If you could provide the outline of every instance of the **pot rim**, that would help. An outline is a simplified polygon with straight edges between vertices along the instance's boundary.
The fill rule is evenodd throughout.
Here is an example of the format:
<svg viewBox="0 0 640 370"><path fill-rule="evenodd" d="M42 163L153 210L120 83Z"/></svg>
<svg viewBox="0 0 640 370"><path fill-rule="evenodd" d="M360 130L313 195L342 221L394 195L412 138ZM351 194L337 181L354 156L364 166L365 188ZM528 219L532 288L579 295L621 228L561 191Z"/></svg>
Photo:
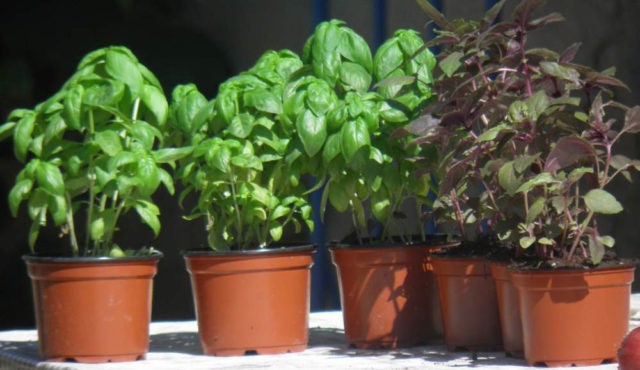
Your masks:
<svg viewBox="0 0 640 370"><path fill-rule="evenodd" d="M156 250L153 254L141 256L110 257L106 256L81 256L77 257L69 256L56 256L37 254L26 254L21 257L25 262L44 263L106 263L129 262L154 260L157 261L165 255L161 252Z"/></svg>
<svg viewBox="0 0 640 370"><path fill-rule="evenodd" d="M317 249L317 245L310 243L287 243L287 245L277 245L265 248L244 250L234 250L216 251L209 248L197 248L182 250L180 252L183 257L214 256L231 256L254 255L279 254L297 252L305 252L310 251L311 253L315 253Z"/></svg>
<svg viewBox="0 0 640 370"><path fill-rule="evenodd" d="M551 268L536 269L532 268L520 268L511 264L506 267L511 273L534 274L540 275L545 274L559 274L582 273L599 273L620 270L636 269L638 265L636 262L622 259L617 261L619 263L615 265L600 266L593 268L582 268L574 267L576 268L564 267L555 269Z"/></svg>
<svg viewBox="0 0 640 370"><path fill-rule="evenodd" d="M332 241L328 243L330 249L351 249L355 250L360 249L374 249L397 248L403 247L418 248L450 248L460 244L460 240L454 235L442 233L438 233L434 234L428 234L425 236L433 238L442 237L448 237L450 236L454 239L440 242L436 241L422 241L418 235L414 235L410 236L411 240L407 243L399 241L376 241L372 243L360 244L353 244L340 241Z"/></svg>

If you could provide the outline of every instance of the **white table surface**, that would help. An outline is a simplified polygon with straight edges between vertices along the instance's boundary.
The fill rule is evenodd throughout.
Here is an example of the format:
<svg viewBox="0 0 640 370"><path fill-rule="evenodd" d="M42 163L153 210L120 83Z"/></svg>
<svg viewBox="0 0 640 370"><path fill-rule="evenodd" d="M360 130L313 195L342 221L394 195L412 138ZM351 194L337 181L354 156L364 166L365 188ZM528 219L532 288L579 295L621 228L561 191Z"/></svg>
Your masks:
<svg viewBox="0 0 640 370"><path fill-rule="evenodd" d="M37 334L35 330L17 330L0 332L0 370L47 369L92 369L155 370L253 369L260 368L289 369L431 369L435 370L476 368L487 369L530 369L523 360L510 358L499 352L478 353L475 360L469 352L447 352L443 346L425 346L394 350L360 350L348 348L344 339L342 316L340 311L311 313L310 318L310 335L309 348L303 352L274 355L224 357L204 356L201 351L195 321L165 322L153 322L150 327L150 350L145 361L120 363L88 364L41 362L38 357ZM640 295L632 294L630 328L640 326ZM594 370L617 370L617 363L588 367Z"/></svg>

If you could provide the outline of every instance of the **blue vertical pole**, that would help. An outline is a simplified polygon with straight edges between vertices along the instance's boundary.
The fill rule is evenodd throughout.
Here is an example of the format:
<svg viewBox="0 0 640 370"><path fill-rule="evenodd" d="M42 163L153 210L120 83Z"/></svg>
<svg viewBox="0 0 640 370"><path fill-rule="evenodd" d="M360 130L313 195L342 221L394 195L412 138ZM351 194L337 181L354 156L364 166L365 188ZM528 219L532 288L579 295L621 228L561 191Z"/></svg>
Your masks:
<svg viewBox="0 0 640 370"><path fill-rule="evenodd" d="M485 8L487 11L497 4L499 0L485 0ZM500 14L496 17L495 22L500 22L501 14Z"/></svg>
<svg viewBox="0 0 640 370"><path fill-rule="evenodd" d="M311 234L311 242L317 246L317 249L314 260L314 265L311 270L311 310L315 311L327 308L325 302L325 296L327 293L327 281L330 277L331 272L329 263L325 237L325 227L320 210L323 187L309 195L313 210L314 230ZM314 0L314 9L313 20L315 26L329 18L329 0ZM319 180L314 178L313 183Z"/></svg>
<svg viewBox="0 0 640 370"><path fill-rule="evenodd" d="M434 234L438 232L436 219L432 217L428 220L424 226L426 234ZM443 12L443 0L430 0L430 2L438 11ZM428 31L428 37L433 38L436 36L434 31L435 25L433 22L429 24ZM433 191L429 190L427 195L429 199L435 201L437 195ZM430 174L430 179L432 183L436 183L437 179L433 173ZM430 48L436 54L440 51L438 46Z"/></svg>
<svg viewBox="0 0 640 370"><path fill-rule="evenodd" d="M377 49L386 39L387 35L386 18L386 14L387 4L386 0L375 0L373 7L373 16L374 38L374 48Z"/></svg>
<svg viewBox="0 0 640 370"><path fill-rule="evenodd" d="M442 12L443 8L443 1L441 0L429 0L429 1L438 11ZM431 39L435 37L436 36L434 31L435 27L435 23L431 22L428 27L428 37ZM433 51L437 53L437 49Z"/></svg>

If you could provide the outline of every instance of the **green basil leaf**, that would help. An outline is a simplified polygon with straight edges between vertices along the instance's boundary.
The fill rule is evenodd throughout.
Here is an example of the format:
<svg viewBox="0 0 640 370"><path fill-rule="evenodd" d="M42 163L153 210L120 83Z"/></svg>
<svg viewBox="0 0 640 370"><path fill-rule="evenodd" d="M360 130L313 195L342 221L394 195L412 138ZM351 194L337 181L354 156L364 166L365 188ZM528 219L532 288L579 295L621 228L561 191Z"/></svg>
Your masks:
<svg viewBox="0 0 640 370"><path fill-rule="evenodd" d="M144 157L139 159L137 168L136 175L139 181L138 188L140 192L143 196L149 196L155 192L159 185L161 181L159 172L158 168L152 158L148 157Z"/></svg>
<svg viewBox="0 0 640 370"><path fill-rule="evenodd" d="M46 162L41 162L37 168L36 172L36 176L39 186L45 189L49 194L62 196L64 195L65 187L62 173L58 167L50 163Z"/></svg>
<svg viewBox="0 0 640 370"><path fill-rule="evenodd" d="M231 150L225 146L221 146L213 151L212 158L212 165L223 173L227 174L230 172Z"/></svg>
<svg viewBox="0 0 640 370"><path fill-rule="evenodd" d="M371 52L367 43L363 38L352 30L346 27L342 27L342 36L338 48L339 53L352 62L357 64L364 68L369 73L372 71L372 59Z"/></svg>
<svg viewBox="0 0 640 370"><path fill-rule="evenodd" d="M392 72L400 68L404 61L403 53L399 46L396 38L391 38L379 47L375 55L373 62L373 70L376 81L382 81L390 77Z"/></svg>
<svg viewBox="0 0 640 370"><path fill-rule="evenodd" d="M286 206L278 205L269 216L270 220L274 221L280 218L287 216L291 213L291 208Z"/></svg>
<svg viewBox="0 0 640 370"><path fill-rule="evenodd" d="M362 66L354 63L345 62L340 66L339 73L339 77L344 89L348 91L351 90L364 93L370 89L372 78L368 71Z"/></svg>
<svg viewBox="0 0 640 370"><path fill-rule="evenodd" d="M2 141L9 137L13 135L14 127L15 129L16 123L14 122L7 122L1 125L0 126L0 141Z"/></svg>
<svg viewBox="0 0 640 370"><path fill-rule="evenodd" d="M249 169L253 169L258 171L262 171L263 167L261 162L258 157L251 155L240 155L232 157L230 161L232 165L242 168Z"/></svg>
<svg viewBox="0 0 640 370"><path fill-rule="evenodd" d="M296 119L296 127L306 153L311 157L315 156L321 149L327 137L327 131L326 120L324 116L316 116L311 110L306 110Z"/></svg>
<svg viewBox="0 0 640 370"><path fill-rule="evenodd" d="M141 97L142 101L147 108L151 111L155 119L158 126L163 126L167 119L169 107L166 98L160 89L154 86L150 85L144 85L143 88Z"/></svg>
<svg viewBox="0 0 640 370"><path fill-rule="evenodd" d="M389 218L391 209L391 201L385 188L381 187L378 191L374 192L371 197L371 211L374 216L378 221L385 222Z"/></svg>
<svg viewBox="0 0 640 370"><path fill-rule="evenodd" d="M31 250L34 251L35 245L36 242L39 234L39 230L41 226L39 222L32 222L32 223L29 230L28 243Z"/></svg>
<svg viewBox="0 0 640 370"><path fill-rule="evenodd" d="M158 217L159 211L157 207L151 203L146 201L139 201L133 206L143 222L151 228L157 238L159 234L160 230L160 221Z"/></svg>
<svg viewBox="0 0 640 370"><path fill-rule="evenodd" d="M142 89L143 79L137 65L137 61L132 60L130 56L119 51L113 50L109 50L106 52L105 63L105 71L114 78L126 84L130 89L133 95L136 96L140 95Z"/></svg>
<svg viewBox="0 0 640 370"><path fill-rule="evenodd" d="M193 147L184 147L180 148L164 148L156 150L152 153L154 160L158 163L169 163L174 162L183 158L187 156L193 152Z"/></svg>
<svg viewBox="0 0 640 370"><path fill-rule="evenodd" d="M281 114L283 109L282 106L282 101L273 93L267 90L263 89L256 89L254 90L246 91L243 96L245 105L253 107L258 110L263 112L275 114Z"/></svg>
<svg viewBox="0 0 640 370"><path fill-rule="evenodd" d="M32 113L25 116L19 120L15 128L13 133L14 145L14 150L16 158L22 162L25 162L30 144L32 140L32 135L35 125L35 114Z"/></svg>
<svg viewBox="0 0 640 370"><path fill-rule="evenodd" d="M324 147L323 152L323 160L326 166L336 157L341 153L341 137L340 133L336 133L329 136Z"/></svg>
<svg viewBox="0 0 640 370"><path fill-rule="evenodd" d="M161 168L158 168L158 171L160 179L162 183L165 187L171 196L175 193L175 189L173 181L173 178L168 172Z"/></svg>
<svg viewBox="0 0 640 370"><path fill-rule="evenodd" d="M103 218L101 217L100 217L93 220L90 225L90 235L92 240L96 240L97 241L102 239L104 235L105 227L105 223Z"/></svg>
<svg viewBox="0 0 640 370"><path fill-rule="evenodd" d="M33 181L30 179L24 179L19 181L14 185L9 193L8 199L9 205L10 210L13 217L17 217L19 206L22 201L28 198L28 197L33 185Z"/></svg>
<svg viewBox="0 0 640 370"><path fill-rule="evenodd" d="M282 225L275 223L270 223L269 228L269 232L274 241L279 241L282 237L283 232L283 228Z"/></svg>
<svg viewBox="0 0 640 370"><path fill-rule="evenodd" d="M254 117L250 114L246 113L242 113L233 117L230 124L228 128L230 134L236 137L243 139L247 138L249 136L255 125L255 121Z"/></svg>
<svg viewBox="0 0 640 370"><path fill-rule="evenodd" d="M121 167L130 164L138 162L138 156L133 153L129 151L121 151L109 159L107 168L109 172L114 172Z"/></svg>
<svg viewBox="0 0 640 370"><path fill-rule="evenodd" d="M101 149L103 151L110 156L114 156L123 150L119 135L114 131L106 131L96 132L94 140L95 142Z"/></svg>
<svg viewBox="0 0 640 370"><path fill-rule="evenodd" d="M56 226L61 226L67 223L67 206L66 201L64 196L49 196L49 205L48 209Z"/></svg>
<svg viewBox="0 0 640 370"><path fill-rule="evenodd" d="M350 197L348 195L345 191L343 187L335 183L331 183L329 187L328 194L329 201L334 208L339 212L344 212L348 209Z"/></svg>
<svg viewBox="0 0 640 370"><path fill-rule="evenodd" d="M358 150L363 147L370 145L370 137L366 122L359 118L358 119L346 122L342 127L341 134L341 147L343 156L347 163L351 162L351 161Z"/></svg>
<svg viewBox="0 0 640 370"><path fill-rule="evenodd" d="M319 80L310 84L307 88L306 102L311 111L317 116L322 116L329 110L332 108L336 100L335 94L329 86L323 80Z"/></svg>
<svg viewBox="0 0 640 370"><path fill-rule="evenodd" d="M64 100L64 117L69 126L70 127L78 131L81 127L81 116L82 100L84 89L81 85L75 85L70 88Z"/></svg>

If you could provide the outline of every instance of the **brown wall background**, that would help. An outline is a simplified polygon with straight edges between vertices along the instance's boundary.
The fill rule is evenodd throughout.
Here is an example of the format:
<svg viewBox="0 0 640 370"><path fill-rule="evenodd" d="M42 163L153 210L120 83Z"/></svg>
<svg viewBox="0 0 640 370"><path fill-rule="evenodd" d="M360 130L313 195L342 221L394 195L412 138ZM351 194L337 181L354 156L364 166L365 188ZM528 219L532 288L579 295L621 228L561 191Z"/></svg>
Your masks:
<svg viewBox="0 0 640 370"><path fill-rule="evenodd" d="M112 0L96 2L79 2L67 0L23 0L3 3L0 7L0 121L16 107L30 107L54 93L73 71L80 58L88 51L111 44L127 45L158 76L168 94L177 83L195 82L208 98L213 96L219 83L228 77L250 66L264 50L288 48L298 52L314 28L314 0L224 0L216 1L190 0ZM576 41L584 42L577 61L602 69L616 64L618 76L632 87L633 93L619 92L627 104L640 104L640 2L625 0L553 0L545 10L562 12L569 21L551 26L532 37L533 44L560 51ZM163 228L160 239L152 242L151 234L136 222L128 222L120 233L121 245L154 245L165 253L155 285L154 319L192 319L193 315L189 282L179 250L204 245L204 234L200 223L182 221L180 209L167 194L158 194L158 201L163 211ZM13 158L11 142L2 142L0 146L0 328L25 327L33 326L33 320L29 282L20 256L28 250L26 243L28 220L24 211L17 220L9 215L6 196L20 167ZM630 184L620 182L614 191L625 206L624 212L609 219L603 228L616 238L618 252L626 257L639 256L640 222L640 190L638 182ZM373 44L373 0L330 0L329 16L343 20ZM426 18L412 0L387 1L387 35L399 28L411 28L425 32ZM443 0L445 13L449 16L478 18L484 9L485 1ZM349 217L331 212L326 216L328 240L338 239L348 233ZM626 141L624 148L627 155L640 156L640 137ZM55 229L41 236L41 242L62 246ZM325 307L336 307L336 298L334 292L326 297ZM507 4L507 12L514 8L516 0Z"/></svg>

